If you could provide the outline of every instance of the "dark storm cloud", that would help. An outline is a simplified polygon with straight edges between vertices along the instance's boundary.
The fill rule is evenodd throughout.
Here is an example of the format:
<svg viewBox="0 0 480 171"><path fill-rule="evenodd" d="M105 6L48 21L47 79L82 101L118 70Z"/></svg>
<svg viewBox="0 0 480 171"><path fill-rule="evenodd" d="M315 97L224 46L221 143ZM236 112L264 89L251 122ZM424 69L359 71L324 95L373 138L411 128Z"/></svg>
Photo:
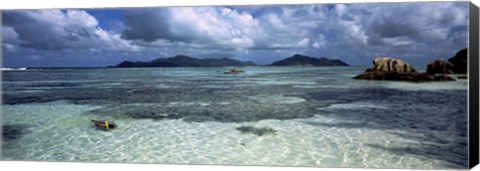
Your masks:
<svg viewBox="0 0 480 171"><path fill-rule="evenodd" d="M400 4L395 4L387 5L383 8L378 9L367 21L365 27L368 28L367 34L371 37L370 42L379 42L390 43L388 42L376 39L383 39L388 38L392 39L397 38L396 41L400 41L398 39L408 40L411 42L419 42L424 41L433 42L446 39L448 38L449 33L454 32L453 27L466 27L467 22L466 13L462 8L458 8L457 5L441 3L435 3L428 5L423 5L419 3L402 3ZM464 10L467 7L465 3Z"/></svg>
<svg viewBox="0 0 480 171"><path fill-rule="evenodd" d="M324 44L323 48L317 48L325 53L337 55L352 62L364 61L368 61L379 55L386 56L390 56L404 59L410 62L422 65L426 62L441 57L445 58L451 56L457 51L463 48L467 47L467 38L468 33L463 29L467 29L468 13L468 4L464 2L433 2L429 3L393 3L371 4L339 4L331 9L332 13L328 13L328 17L329 21L325 21L330 27L336 30L327 34L328 29L321 29L318 33L322 34L326 40L333 40L333 45L332 42Z"/></svg>
<svg viewBox="0 0 480 171"><path fill-rule="evenodd" d="M188 31L189 28L181 27L175 28L169 23L170 15L168 9L164 8L162 9L158 9L138 10L132 11L125 16L126 23L128 27L122 34L123 38L131 40L143 40L147 42L151 42L155 41L159 39L164 39L174 41L182 41L189 42L191 32Z"/></svg>
<svg viewBox="0 0 480 171"><path fill-rule="evenodd" d="M3 27L2 32L2 39L3 43L14 44L18 43L19 41L19 36L17 32L11 27L5 26L7 27Z"/></svg>

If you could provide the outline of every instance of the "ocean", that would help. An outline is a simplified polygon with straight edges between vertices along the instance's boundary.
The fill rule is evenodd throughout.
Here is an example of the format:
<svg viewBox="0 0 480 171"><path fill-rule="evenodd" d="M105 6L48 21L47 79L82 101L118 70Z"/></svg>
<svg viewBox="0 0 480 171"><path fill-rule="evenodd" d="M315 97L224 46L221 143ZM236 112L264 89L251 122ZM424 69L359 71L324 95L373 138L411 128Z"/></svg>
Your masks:
<svg viewBox="0 0 480 171"><path fill-rule="evenodd" d="M363 72L366 67L243 67L244 74L222 74L232 68L220 68L149 68L61 69L28 70L24 71L4 71L2 83L2 160L17 161L111 162L132 163L189 164L239 165L372 168L447 169L468 169L467 125L467 101L468 81L416 83L385 81L353 80L354 76ZM108 131L96 130L91 123L91 119L115 122L119 127Z"/></svg>

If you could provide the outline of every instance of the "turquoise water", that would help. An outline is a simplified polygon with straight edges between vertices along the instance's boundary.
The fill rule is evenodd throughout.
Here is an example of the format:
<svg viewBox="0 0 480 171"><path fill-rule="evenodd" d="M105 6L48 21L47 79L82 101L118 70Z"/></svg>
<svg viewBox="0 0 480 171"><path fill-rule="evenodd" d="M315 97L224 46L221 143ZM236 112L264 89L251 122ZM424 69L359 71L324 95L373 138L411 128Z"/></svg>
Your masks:
<svg viewBox="0 0 480 171"><path fill-rule="evenodd" d="M467 81L427 83L413 83L353 80L353 76L362 72L365 68L347 67L245 67L245 74L231 75L222 74L231 68L172 68L49 70L3 72L3 90L2 123L3 129L2 160L107 162L190 164L253 165L286 166L438 169L467 167ZM90 124L90 119L107 119L116 123L119 128L108 132L96 130ZM252 133L243 133L236 129L243 126L274 129L275 133L258 136Z"/></svg>

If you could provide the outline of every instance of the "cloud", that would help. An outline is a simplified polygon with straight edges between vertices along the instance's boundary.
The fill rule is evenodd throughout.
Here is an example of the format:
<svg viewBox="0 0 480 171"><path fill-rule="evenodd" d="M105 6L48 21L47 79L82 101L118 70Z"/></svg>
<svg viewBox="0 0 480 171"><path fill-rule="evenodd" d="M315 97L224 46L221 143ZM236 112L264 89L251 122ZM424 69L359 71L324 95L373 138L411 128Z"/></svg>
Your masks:
<svg viewBox="0 0 480 171"><path fill-rule="evenodd" d="M42 50L83 49L98 50L102 49L115 50L138 50L139 47L130 45L128 41L121 39L119 34L112 34L98 27L98 22L95 18L84 11L78 10L31 10L27 11L7 11L3 12L3 21L4 27L2 33L3 36L11 39L8 32L13 32L17 33L17 37L20 41L19 45L23 47Z"/></svg>
<svg viewBox="0 0 480 171"><path fill-rule="evenodd" d="M302 39L302 40L298 42L298 46L301 47L307 47L309 45L310 39L309 38L306 38Z"/></svg>
<svg viewBox="0 0 480 171"><path fill-rule="evenodd" d="M457 6L453 3L432 4L400 3L393 3L389 4L341 4L330 7L319 5L296 5L264 7L265 8L231 7L164 8L134 11L130 11L126 18L126 28L121 37L151 47L168 47L182 49L189 49L193 52L197 48L198 53L207 53L205 49L218 52L223 50L236 52L234 56L238 57L260 53L259 51L276 51L283 48L283 57L296 53L309 52L313 55L327 54L333 56L355 59L359 57L368 58L373 54L400 55L410 51L411 47L428 41L433 42L441 40L447 40L452 33L451 28L457 26L465 27L465 13L462 13L462 6ZM441 8L450 15L430 15L431 11ZM402 20L398 20L398 16L403 16ZM322 49L322 51L315 51L311 49ZM415 13L407 12L414 9ZM420 54L424 52L416 51Z"/></svg>
<svg viewBox="0 0 480 171"><path fill-rule="evenodd" d="M13 27L5 26L3 26L2 29L2 43L13 44L19 43L20 41L18 33L15 31Z"/></svg>
<svg viewBox="0 0 480 171"><path fill-rule="evenodd" d="M213 46L240 47L247 48L255 45L254 39L263 31L258 22L250 14L238 12L228 8L202 7L182 7L180 8L167 8L140 10L130 11L126 16L126 25L127 29L123 32L122 37L129 40L141 40L147 42L154 42L158 40L165 40L175 42L182 42L196 44L209 44Z"/></svg>
<svg viewBox="0 0 480 171"><path fill-rule="evenodd" d="M2 48L6 50L7 51L13 52L16 51L15 45L19 43L20 41L18 34L12 27L4 26L2 28Z"/></svg>
<svg viewBox="0 0 480 171"><path fill-rule="evenodd" d="M283 58L295 53L306 53L313 56L330 56L344 59L351 63L362 61L366 64L370 64L370 59L378 55L391 56L401 58L427 58L432 59L436 56L445 56L450 55L461 48L466 47L467 27L467 3L457 2L432 2L428 3L392 3L370 4L306 5L294 5L259 7L260 6L224 7L168 8L144 10L131 12L127 15L126 29L121 36L125 38L153 46L159 41L163 42L158 48L174 45L180 50L189 49L193 52L197 48L198 53L207 54L206 48L218 55L222 48L225 54L231 54L235 57L251 59L255 61L265 61L254 57L261 58L265 51L269 51L272 59ZM442 11L440 14L434 11Z"/></svg>
<svg viewBox="0 0 480 171"><path fill-rule="evenodd" d="M11 52L15 52L16 50L15 46L11 44L5 43L3 43L2 46L2 48L6 50L7 51Z"/></svg>
<svg viewBox="0 0 480 171"><path fill-rule="evenodd" d="M446 40L454 27L460 26L467 27L467 21L468 12L466 3L445 2L441 3L393 3L377 5L378 4L356 4L337 6L337 13L342 22L349 22L358 28L352 29L348 32L364 36L367 40L368 45L374 46L378 45L391 46L400 46L422 42L434 42Z"/></svg>
<svg viewBox="0 0 480 171"><path fill-rule="evenodd" d="M366 61L378 55L382 55L408 59L408 61L421 63L427 61L432 60L441 56L448 57L452 55L461 48L467 47L467 38L468 32L466 31L468 19L468 3L460 2L430 2L428 3L392 3L370 4L338 4L328 10L322 9L323 19L317 19L322 22L314 29L309 34L313 42L312 47L317 49L323 45L322 54L326 54L332 56L338 56L351 62ZM322 34L322 38L314 39ZM315 35L315 31L320 34Z"/></svg>
<svg viewBox="0 0 480 171"><path fill-rule="evenodd" d="M70 56L72 61L86 55L94 56L100 60L114 64L120 60L150 60L157 57L165 57L184 54L196 57L230 57L265 64L299 53L317 57L324 56L342 59L350 64L369 65L375 56L390 56L400 58L410 62L423 65L427 62L440 57L451 57L457 50L467 47L468 2L420 2L418 3L382 3L311 5L252 6L173 7L124 9L116 19L111 20L107 10L103 19L98 19L83 10L53 10L9 11L3 12L3 21L2 34L4 38L2 48L8 51L7 56L15 53L24 55L38 54L38 61L50 59L48 53L40 53L34 50L48 50L58 52L57 56ZM105 22L109 22L106 31L99 26L105 26Z"/></svg>
<svg viewBox="0 0 480 171"><path fill-rule="evenodd" d="M239 10L226 7L181 7L179 8L167 8L131 11L126 16L126 25L127 29L123 32L122 37L129 40L139 40L153 43L159 40L165 40L173 42L182 42L192 44L206 44L214 46L233 48L255 49L259 50L285 48L299 48L298 41L303 39L308 35L309 29L314 29L317 23L311 20L303 21L298 18L309 14L301 9L291 10L287 7L271 7L276 9L263 11L261 15L254 17L254 15L246 10ZM272 9L268 7L264 9Z"/></svg>

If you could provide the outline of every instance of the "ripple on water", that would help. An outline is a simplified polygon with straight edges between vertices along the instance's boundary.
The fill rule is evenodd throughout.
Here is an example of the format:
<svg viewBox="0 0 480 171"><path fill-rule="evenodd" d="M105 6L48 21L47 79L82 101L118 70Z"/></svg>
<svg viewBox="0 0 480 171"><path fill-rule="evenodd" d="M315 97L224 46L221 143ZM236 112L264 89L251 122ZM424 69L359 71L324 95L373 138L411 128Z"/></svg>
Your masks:
<svg viewBox="0 0 480 171"><path fill-rule="evenodd" d="M70 99L77 104L95 104L106 101L113 102L108 105L76 105L60 101L44 103L30 103L15 94L7 96L12 101L18 100L23 103L9 103L2 108L2 125L20 125L21 129L12 128L13 133L21 133L2 144L2 158L9 160L108 162L194 164L343 167L433 169L465 169L467 151L465 130L466 126L466 82L416 84L352 80L350 76L326 80L316 76L323 75L318 68L311 69L313 73L304 75L302 67L295 73L279 71L266 74L258 73L233 76L219 75L229 87L223 91L211 91L221 89L224 83L212 82L210 71L195 69L187 73L170 73L171 69L113 70L131 76L127 78L119 77L123 85L103 85L86 89L81 86L77 89L55 90L34 97L40 98L35 102ZM92 129L89 119L110 119L120 127L108 132ZM236 128L243 127L275 129L275 134L255 135L241 132ZM425 89L441 89L441 91L416 91ZM138 80L153 80L159 81L145 83ZM93 71L90 76L96 79L97 73ZM50 75L35 79L51 79Z"/></svg>
<svg viewBox="0 0 480 171"><path fill-rule="evenodd" d="M211 122L187 122L177 119L156 121L149 119L120 119L115 121L119 128L108 132L99 131L89 127L89 119L93 116L84 114L85 111L95 109L95 106L72 105L60 102L53 102L46 104L27 104L13 107L7 105L3 108L7 122L22 123L41 123L33 126L30 132L13 143L6 143L2 152L2 157L6 160L76 161L154 163L183 164L273 165L278 166L354 167L385 168L444 168L445 164L441 159L426 159L415 154L389 151L387 149L404 148L414 148L420 146L419 142L400 136L390 131L371 129L364 127L353 129L346 127L332 127L332 125L345 122L317 114L314 118L286 120L263 120L256 122L233 123ZM244 134L236 129L242 126L250 126L259 128L266 127L275 130L275 134L267 134L260 136L252 134ZM42 114L44 119L33 117L24 117Z"/></svg>
<svg viewBox="0 0 480 171"><path fill-rule="evenodd" d="M298 97L289 96L285 96L280 94L258 94L260 95L251 96L250 98L257 101L261 103L283 104L292 104L305 102L306 100L302 98Z"/></svg>

